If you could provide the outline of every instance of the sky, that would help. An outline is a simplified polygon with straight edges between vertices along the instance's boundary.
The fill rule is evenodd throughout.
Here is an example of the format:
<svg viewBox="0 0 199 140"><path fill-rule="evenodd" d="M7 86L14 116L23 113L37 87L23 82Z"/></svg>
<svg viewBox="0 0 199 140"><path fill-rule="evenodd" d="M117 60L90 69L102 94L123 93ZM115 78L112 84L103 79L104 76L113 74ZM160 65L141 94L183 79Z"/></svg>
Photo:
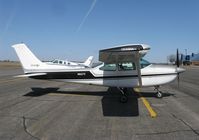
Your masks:
<svg viewBox="0 0 199 140"><path fill-rule="evenodd" d="M57 58L78 61L84 61L88 56L92 55L95 57L95 61L98 61L98 56L99 50L125 44L148 44L151 48L150 52L144 58L152 62L167 62L167 56L176 53L177 47L181 53L185 53L186 48L188 53L199 53L199 0L0 0L0 60L18 60L18 59L11 45L23 42L29 46L29 47L38 58L42 60L51 60Z"/></svg>

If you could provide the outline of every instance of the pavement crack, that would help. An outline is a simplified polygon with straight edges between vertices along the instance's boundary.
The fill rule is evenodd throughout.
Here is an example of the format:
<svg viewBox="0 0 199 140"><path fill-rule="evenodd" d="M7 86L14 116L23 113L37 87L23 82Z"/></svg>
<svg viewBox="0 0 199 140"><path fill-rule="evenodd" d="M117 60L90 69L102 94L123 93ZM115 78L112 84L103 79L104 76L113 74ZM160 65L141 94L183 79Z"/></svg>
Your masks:
<svg viewBox="0 0 199 140"><path fill-rule="evenodd" d="M177 117L176 115L172 114L171 114L174 118L180 121L185 125L190 128L191 131L195 133L195 134L199 136L199 132L198 132L194 129L187 123L182 119Z"/></svg>
<svg viewBox="0 0 199 140"><path fill-rule="evenodd" d="M25 132L30 136L37 140L41 140L40 139L32 134L30 134L32 133L28 131L26 124L26 119L28 119L24 116L22 117L23 121L23 127Z"/></svg>

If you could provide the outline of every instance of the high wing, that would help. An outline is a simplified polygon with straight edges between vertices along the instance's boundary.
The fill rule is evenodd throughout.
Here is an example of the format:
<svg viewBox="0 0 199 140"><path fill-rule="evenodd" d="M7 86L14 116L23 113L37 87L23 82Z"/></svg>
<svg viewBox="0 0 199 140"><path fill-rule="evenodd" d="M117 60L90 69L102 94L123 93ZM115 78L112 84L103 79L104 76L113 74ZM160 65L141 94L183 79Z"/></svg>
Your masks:
<svg viewBox="0 0 199 140"><path fill-rule="evenodd" d="M101 61L105 63L113 63L130 62L135 62L137 69L138 76L139 82L139 86L142 86L141 73L140 63L140 59L147 53L150 48L148 45L142 44L126 44L128 45L123 45L112 48L100 50L99 53L99 61Z"/></svg>
<svg viewBox="0 0 199 140"><path fill-rule="evenodd" d="M101 61L107 63L124 62L131 61L135 61L136 58L137 60L137 56L139 53L139 58L143 57L147 53L150 48L148 45L142 44L129 44L125 45L122 45L120 46L107 49L100 50L99 53L99 61Z"/></svg>

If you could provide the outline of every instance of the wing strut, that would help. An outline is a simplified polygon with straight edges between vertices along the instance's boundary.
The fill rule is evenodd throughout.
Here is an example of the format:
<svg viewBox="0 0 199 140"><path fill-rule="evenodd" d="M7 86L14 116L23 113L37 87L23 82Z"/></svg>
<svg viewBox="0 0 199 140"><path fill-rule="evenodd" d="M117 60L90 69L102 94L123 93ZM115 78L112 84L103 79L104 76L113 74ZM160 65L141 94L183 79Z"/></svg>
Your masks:
<svg viewBox="0 0 199 140"><path fill-rule="evenodd" d="M140 54L138 50L136 53L136 65L138 76L139 85L141 88L142 84L141 73L140 60Z"/></svg>

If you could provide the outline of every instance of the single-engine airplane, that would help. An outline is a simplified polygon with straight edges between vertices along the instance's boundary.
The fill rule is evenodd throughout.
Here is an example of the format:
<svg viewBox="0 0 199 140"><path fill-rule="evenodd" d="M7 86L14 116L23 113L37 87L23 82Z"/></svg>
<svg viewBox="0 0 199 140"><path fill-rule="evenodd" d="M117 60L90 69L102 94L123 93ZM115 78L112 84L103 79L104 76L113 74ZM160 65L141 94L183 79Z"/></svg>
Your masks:
<svg viewBox="0 0 199 140"><path fill-rule="evenodd" d="M148 45L142 44L132 44L122 45L107 49L99 50L99 61L102 61L103 63L97 66L93 67L75 68L74 66L66 65L53 65L42 62L31 52L25 44L17 44L12 46L15 50L18 56L23 68L25 75L20 75L17 77L27 77L35 79L52 80L65 82L69 82L85 84L104 86L111 87L116 87L120 90L121 94L120 102L128 102L127 91L128 88L137 87L154 87L157 91L157 97L161 98L163 93L159 90L159 86L169 83L175 80L178 75L186 70L179 67L179 63L177 63L177 67L173 66L163 65L159 65L151 64L143 58L150 48ZM177 60L178 58L178 50L177 52Z"/></svg>

